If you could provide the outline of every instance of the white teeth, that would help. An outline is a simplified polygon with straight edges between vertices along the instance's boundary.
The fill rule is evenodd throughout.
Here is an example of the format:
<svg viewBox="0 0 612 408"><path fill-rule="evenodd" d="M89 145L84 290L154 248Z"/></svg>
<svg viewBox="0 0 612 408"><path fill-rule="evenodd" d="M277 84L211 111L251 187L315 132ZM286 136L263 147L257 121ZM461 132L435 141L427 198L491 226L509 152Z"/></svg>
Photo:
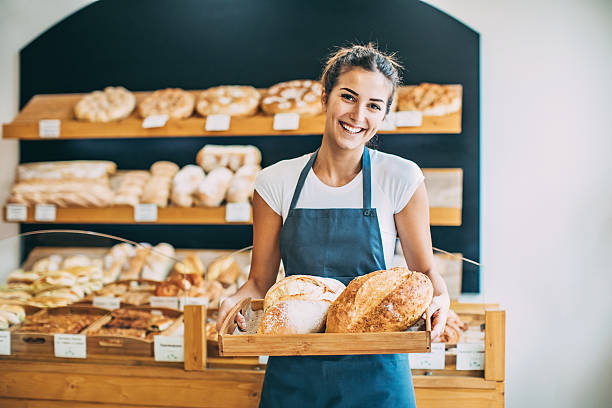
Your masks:
<svg viewBox="0 0 612 408"><path fill-rule="evenodd" d="M350 133L351 133L355 134L360 132L365 129L357 127L354 127L349 125L343 122L340 122L340 123L343 128L344 129Z"/></svg>

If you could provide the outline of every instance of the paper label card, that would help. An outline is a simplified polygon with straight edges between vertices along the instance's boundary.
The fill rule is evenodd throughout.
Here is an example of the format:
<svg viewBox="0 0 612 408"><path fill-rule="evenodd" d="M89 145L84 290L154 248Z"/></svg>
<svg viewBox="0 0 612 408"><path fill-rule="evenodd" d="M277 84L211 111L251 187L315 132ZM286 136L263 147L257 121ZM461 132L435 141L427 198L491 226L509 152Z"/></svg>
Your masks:
<svg viewBox="0 0 612 408"><path fill-rule="evenodd" d="M34 217L36 221L49 222L54 222L56 219L56 206L48 204L37 204L35 207L35 217Z"/></svg>
<svg viewBox="0 0 612 408"><path fill-rule="evenodd" d="M120 298L114 297L101 297L97 296L93 298L93 302L92 303L94 307L97 307L109 310L114 310L120 308Z"/></svg>
<svg viewBox="0 0 612 408"><path fill-rule="evenodd" d="M445 347L444 343L431 343L431 353L410 353L409 358L411 369L427 369L425 370L444 369L445 367Z"/></svg>
<svg viewBox="0 0 612 408"><path fill-rule="evenodd" d="M389 112L389 113L384 120L379 128L379 130L385 130L389 131L396 130L396 112Z"/></svg>
<svg viewBox="0 0 612 408"><path fill-rule="evenodd" d="M179 310L182 311L184 310L184 306L190 305L203 306L201 305L208 307L208 299L203 297L183 297L179 298Z"/></svg>
<svg viewBox="0 0 612 408"><path fill-rule="evenodd" d="M456 370L484 370L484 359L485 361L484 347L484 343L459 343L457 346L457 351Z"/></svg>
<svg viewBox="0 0 612 408"><path fill-rule="evenodd" d="M6 204L6 217L7 221L27 221L27 206L23 204Z"/></svg>
<svg viewBox="0 0 612 408"><path fill-rule="evenodd" d="M61 121L54 119L52 120L39 120L39 138L58 138L60 135L60 131Z"/></svg>
<svg viewBox="0 0 612 408"><path fill-rule="evenodd" d="M206 131L225 131L229 130L231 118L230 115L222 114L216 114L212 115L207 115L205 127Z"/></svg>
<svg viewBox="0 0 612 408"><path fill-rule="evenodd" d="M168 120L168 115L164 114L162 115L152 115L145 118L142 123L142 127L145 128L155 128L164 127L166 124Z"/></svg>
<svg viewBox="0 0 612 408"><path fill-rule="evenodd" d="M7 330L6 331L2 330L4 331L0 331L0 355L10 355L11 353L11 332Z"/></svg>
<svg viewBox="0 0 612 408"><path fill-rule="evenodd" d="M396 115L396 123L395 123L397 127L417 127L422 125L423 116L421 111L397 111L395 117Z"/></svg>
<svg viewBox="0 0 612 408"><path fill-rule="evenodd" d="M134 208L134 222L156 222L158 218L158 209L157 205L153 204L137 204Z"/></svg>
<svg viewBox="0 0 612 408"><path fill-rule="evenodd" d="M300 117L299 114L293 113L281 113L274 116L273 130L295 130L299 128L299 121Z"/></svg>
<svg viewBox="0 0 612 408"><path fill-rule="evenodd" d="M168 336L154 335L154 355L156 361L177 362L184 362L184 346L183 337L173 336Z"/></svg>
<svg viewBox="0 0 612 408"><path fill-rule="evenodd" d="M227 222L249 222L251 215L251 206L248 202L246 203L227 203L226 208L226 216L225 218Z"/></svg>
<svg viewBox="0 0 612 408"><path fill-rule="evenodd" d="M178 310L179 304L177 297L163 297L154 296L150 297L150 307L157 307Z"/></svg>
<svg viewBox="0 0 612 408"><path fill-rule="evenodd" d="M77 334L54 334L54 351L56 357L67 358L86 358L86 336Z"/></svg>
<svg viewBox="0 0 612 408"><path fill-rule="evenodd" d="M258 356L258 363L261 364L267 364L269 357L270 356Z"/></svg>

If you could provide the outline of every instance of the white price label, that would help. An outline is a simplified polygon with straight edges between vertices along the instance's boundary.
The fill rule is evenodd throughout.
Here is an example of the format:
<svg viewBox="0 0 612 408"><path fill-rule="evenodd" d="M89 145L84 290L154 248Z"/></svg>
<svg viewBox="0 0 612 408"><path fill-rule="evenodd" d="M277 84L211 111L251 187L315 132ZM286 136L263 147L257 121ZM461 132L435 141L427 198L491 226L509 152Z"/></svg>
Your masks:
<svg viewBox="0 0 612 408"><path fill-rule="evenodd" d="M93 298L93 302L92 303L94 307L97 307L109 310L112 310L120 308L120 298L114 297L101 297L97 296Z"/></svg>
<svg viewBox="0 0 612 408"><path fill-rule="evenodd" d="M60 135L60 130L61 120L39 120L39 138L58 138Z"/></svg>
<svg viewBox="0 0 612 408"><path fill-rule="evenodd" d="M6 217L7 221L26 221L27 217L27 206L23 204L7 204L6 209Z"/></svg>
<svg viewBox="0 0 612 408"><path fill-rule="evenodd" d="M36 221L49 222L54 222L56 219L56 206L47 204L37 204L35 207L35 217L34 217Z"/></svg>
<svg viewBox="0 0 612 408"><path fill-rule="evenodd" d="M205 127L206 131L224 131L229 130L230 126L230 122L231 118L230 115L222 114L216 114L212 115L207 115Z"/></svg>
<svg viewBox="0 0 612 408"><path fill-rule="evenodd" d="M389 131L396 130L396 113L394 112L389 112L385 119L382 123L379 129L381 130L385 130Z"/></svg>
<svg viewBox="0 0 612 408"><path fill-rule="evenodd" d="M155 128L164 127L166 124L168 120L168 115L164 114L162 115L152 115L145 118L142 123L142 127L145 128Z"/></svg>
<svg viewBox="0 0 612 408"><path fill-rule="evenodd" d="M261 364L267 364L269 357L270 356L258 356L258 363Z"/></svg>
<svg viewBox="0 0 612 408"><path fill-rule="evenodd" d="M396 123L395 123L397 127L417 127L422 125L423 116L421 111L398 111L395 116L396 118Z"/></svg>
<svg viewBox="0 0 612 408"><path fill-rule="evenodd" d="M295 130L299 128L299 122L300 118L299 114L293 113L281 113L274 116L273 129L276 130Z"/></svg>
<svg viewBox="0 0 612 408"><path fill-rule="evenodd" d="M409 354L409 358L411 369L428 369L426 370L445 369L445 347L444 343L431 343L431 353L413 353Z"/></svg>
<svg viewBox="0 0 612 408"><path fill-rule="evenodd" d="M158 209L157 205L153 204L137 204L134 208L134 218L135 222L156 222L158 218Z"/></svg>
<svg viewBox="0 0 612 408"><path fill-rule="evenodd" d="M484 343L457 343L457 351L456 370L484 370Z"/></svg>
<svg viewBox="0 0 612 408"><path fill-rule="evenodd" d="M178 310L179 306L179 302L177 297L164 297L152 296L149 301L151 307L157 307Z"/></svg>
<svg viewBox="0 0 612 408"><path fill-rule="evenodd" d="M11 353L11 332L9 331L0 331L0 355L10 355Z"/></svg>
<svg viewBox="0 0 612 408"><path fill-rule="evenodd" d="M54 334L54 351L56 357L67 358L86 358L86 336L77 334Z"/></svg>
<svg viewBox="0 0 612 408"><path fill-rule="evenodd" d="M184 310L184 306L190 305L203 306L201 305L208 307L208 298L200 297L183 297L179 298L179 310L182 311Z"/></svg>
<svg viewBox="0 0 612 408"><path fill-rule="evenodd" d="M250 203L227 203L226 208L226 213L225 218L227 222L249 222L251 215L251 207Z"/></svg>
<svg viewBox="0 0 612 408"><path fill-rule="evenodd" d="M183 337L173 336L168 336L154 335L154 355L156 361L177 362L184 362L184 346Z"/></svg>

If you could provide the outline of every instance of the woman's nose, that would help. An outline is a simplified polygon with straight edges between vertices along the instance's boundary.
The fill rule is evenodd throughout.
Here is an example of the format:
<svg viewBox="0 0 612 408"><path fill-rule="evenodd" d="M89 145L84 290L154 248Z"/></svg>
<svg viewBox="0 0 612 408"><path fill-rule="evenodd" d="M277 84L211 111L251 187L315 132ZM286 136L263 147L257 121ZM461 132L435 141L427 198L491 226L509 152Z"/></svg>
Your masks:
<svg viewBox="0 0 612 408"><path fill-rule="evenodd" d="M352 114L352 118L356 123L354 124L362 124L362 122L364 118L364 111L365 107L360 105L361 104L355 104L353 108Z"/></svg>

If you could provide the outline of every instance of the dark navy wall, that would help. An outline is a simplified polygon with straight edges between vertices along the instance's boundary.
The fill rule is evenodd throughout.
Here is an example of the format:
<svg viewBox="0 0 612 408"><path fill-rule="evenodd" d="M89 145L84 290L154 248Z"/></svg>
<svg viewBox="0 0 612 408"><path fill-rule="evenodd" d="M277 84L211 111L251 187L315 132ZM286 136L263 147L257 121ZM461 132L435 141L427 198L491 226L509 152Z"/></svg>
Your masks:
<svg viewBox="0 0 612 408"><path fill-rule="evenodd" d="M442 12L417 0L391 0L384 2L353 0L295 2L279 0L240 1L236 0L183 0L175 2L163 0L102 0L82 9L60 22L26 46L20 53L20 103L22 108L34 94L86 92L112 85L122 85L133 91L175 87L199 89L222 84L248 84L258 87L267 87L279 81L300 78L318 78L325 58L334 46L371 41L378 43L380 48L397 52L405 68L404 83L415 84L423 81L464 84L462 130L460 135L380 135L378 149L411 159L422 167L459 167L464 169L463 223L462 227L431 227L434 245L450 251L458 251L473 259L479 260L479 38L477 33ZM309 136L87 140L21 141L20 162L72 159L106 159L115 161L121 169L144 169L157 160L170 160L182 165L195 162L196 151L206 143L231 144L254 144L263 151L263 166L313 151L320 141L320 135ZM114 234L138 241L167 241L178 247L237 248L250 243L252 236L251 227L225 226L192 226L84 225L76 227ZM463 291L478 292L478 271L464 263ZM42 225L22 225L22 231L46 228Z"/></svg>

